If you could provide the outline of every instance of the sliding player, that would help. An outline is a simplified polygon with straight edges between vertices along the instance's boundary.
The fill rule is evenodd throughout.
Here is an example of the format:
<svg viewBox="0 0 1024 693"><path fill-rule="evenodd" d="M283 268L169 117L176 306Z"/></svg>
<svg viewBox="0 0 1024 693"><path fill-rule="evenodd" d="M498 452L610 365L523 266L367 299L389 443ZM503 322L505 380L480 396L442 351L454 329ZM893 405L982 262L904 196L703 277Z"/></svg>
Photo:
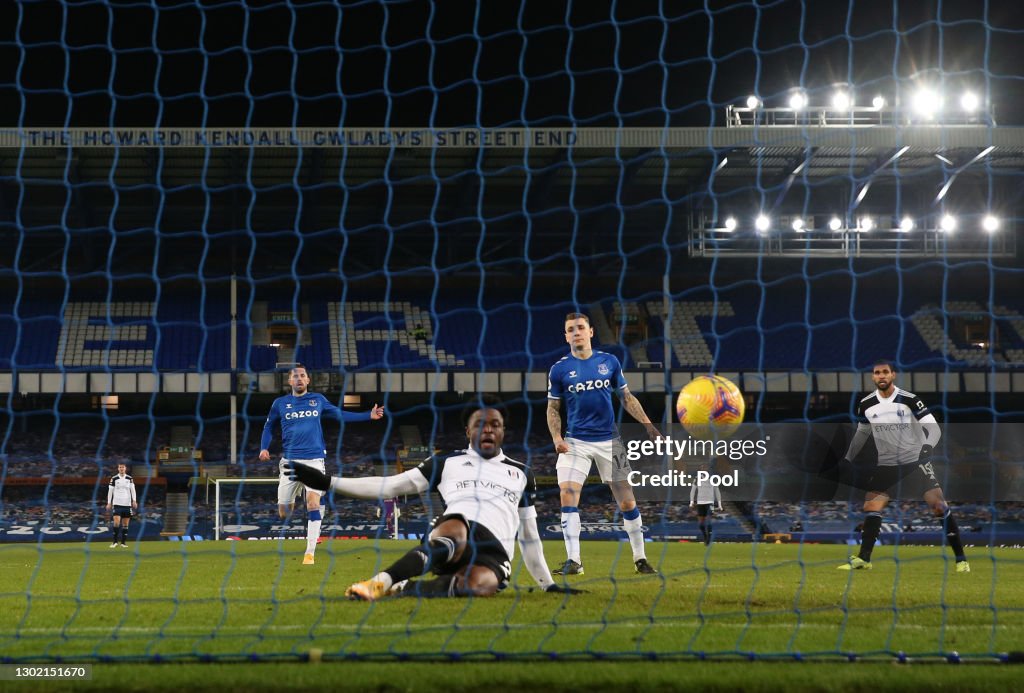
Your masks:
<svg viewBox="0 0 1024 693"><path fill-rule="evenodd" d="M504 438L504 417L498 409L488 406L472 410L465 424L469 447L443 457L432 457L415 468L394 476L345 479L331 477L312 467L292 464L293 476L308 487L324 491L329 489L360 499L382 499L437 490L445 501L445 512L436 521L426 541L374 576L350 586L345 595L352 599L371 601L402 592L432 597L491 596L507 587L517 537L527 569L544 591L576 593L580 590L555 585L546 565L532 501L536 481L523 464L504 455L501 448ZM407 583L409 579L425 575L430 570L438 577Z"/></svg>
<svg viewBox="0 0 1024 693"><path fill-rule="evenodd" d="M269 448L272 438L274 425L279 423L281 428L282 446L278 495L280 517L284 519L291 513L295 497L302 489L302 485L290 479L284 468L288 462L312 466L324 472L326 451L321 422L324 416L347 422L377 420L384 416L384 409L375 404L369 411L356 414L343 411L329 402L323 395L308 391L310 377L304 365L296 364L289 372L290 395L279 397L273 402L263 430L259 459L267 462L270 458ZM307 542L303 564L312 566L322 521L322 492L306 488L307 518Z"/></svg>

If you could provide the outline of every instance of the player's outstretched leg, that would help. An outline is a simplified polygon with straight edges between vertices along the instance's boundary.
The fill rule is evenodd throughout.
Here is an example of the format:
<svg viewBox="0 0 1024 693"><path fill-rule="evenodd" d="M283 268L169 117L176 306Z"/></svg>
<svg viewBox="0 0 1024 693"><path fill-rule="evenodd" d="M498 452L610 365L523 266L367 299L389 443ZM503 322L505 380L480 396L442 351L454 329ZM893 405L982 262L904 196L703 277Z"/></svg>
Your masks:
<svg viewBox="0 0 1024 693"><path fill-rule="evenodd" d="M467 543L467 527L461 519L448 519L442 521L432 532L427 542L409 551L388 568L368 579L351 585L345 592L346 597L357 600L372 601L385 597L396 583L422 575L432 569L456 562L461 557Z"/></svg>
<svg viewBox="0 0 1024 693"><path fill-rule="evenodd" d="M486 567L477 565L464 567L453 574L445 575L429 580L421 580L409 583L405 589L399 592L404 596L413 596L425 598L438 598L468 596L492 596L501 590L501 584L493 570ZM392 590L391 594L396 594L396 590Z"/></svg>

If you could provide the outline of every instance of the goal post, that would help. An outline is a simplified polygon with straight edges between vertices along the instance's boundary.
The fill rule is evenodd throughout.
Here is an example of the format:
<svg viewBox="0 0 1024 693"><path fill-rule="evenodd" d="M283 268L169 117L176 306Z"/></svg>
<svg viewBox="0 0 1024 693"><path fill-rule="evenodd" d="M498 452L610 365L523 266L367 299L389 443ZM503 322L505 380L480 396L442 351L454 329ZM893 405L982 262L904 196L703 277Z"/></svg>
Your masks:
<svg viewBox="0 0 1024 693"><path fill-rule="evenodd" d="M210 478L207 483L214 487L213 540L220 540L223 534L230 533L232 528L239 528L245 517L240 506L240 502L250 503L239 499L241 488L246 485L263 486L279 484L279 477L222 477ZM402 510L403 498L391 498L379 500L378 513L379 519L385 526L385 536L394 539L400 538L399 523L404 514ZM234 486L240 489L236 491L237 523L233 524L224 522L224 517L231 504L225 501L223 487ZM274 512L276 512L276 498L274 500Z"/></svg>
<svg viewBox="0 0 1024 693"><path fill-rule="evenodd" d="M279 477L265 478L225 477L212 480L215 495L214 506L213 531L215 540L220 540L222 532L225 526L222 520L222 485L227 486L241 486L246 484L257 485L275 485L279 483Z"/></svg>

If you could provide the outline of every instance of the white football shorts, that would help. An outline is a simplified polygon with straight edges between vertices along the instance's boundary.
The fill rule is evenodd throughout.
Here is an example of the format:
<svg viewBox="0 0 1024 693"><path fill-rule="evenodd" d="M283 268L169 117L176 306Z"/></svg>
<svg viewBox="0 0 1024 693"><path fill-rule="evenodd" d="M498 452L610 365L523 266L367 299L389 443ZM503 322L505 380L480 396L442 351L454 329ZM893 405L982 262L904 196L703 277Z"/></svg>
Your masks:
<svg viewBox="0 0 1024 693"><path fill-rule="evenodd" d="M556 465L557 479L559 483L567 481L584 484L590 472L592 465L596 464L602 482L607 483L626 481L631 470L621 439L617 438L608 441L594 442L583 441L573 438L567 438L566 442L570 445L570 452L558 454Z"/></svg>
<svg viewBox="0 0 1024 693"><path fill-rule="evenodd" d="M301 464L313 467L325 473L325 459L289 460L282 458L279 464L279 476L278 499L279 504L284 505L289 505L293 503L296 496L300 495L302 491L307 489L301 482L290 480L284 468L285 462L291 462L295 464ZM313 489L308 489L309 493L313 493L322 497L326 492Z"/></svg>

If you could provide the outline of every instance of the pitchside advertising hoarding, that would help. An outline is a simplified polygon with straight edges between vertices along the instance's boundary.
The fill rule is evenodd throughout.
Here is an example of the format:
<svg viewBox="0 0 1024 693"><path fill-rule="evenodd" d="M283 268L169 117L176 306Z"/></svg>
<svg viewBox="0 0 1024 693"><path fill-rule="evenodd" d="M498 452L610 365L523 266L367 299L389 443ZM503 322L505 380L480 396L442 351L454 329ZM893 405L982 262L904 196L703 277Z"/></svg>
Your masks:
<svg viewBox="0 0 1024 693"><path fill-rule="evenodd" d="M791 541L852 541L866 492L884 491L893 499L885 513L882 541L925 542L941 540L940 527L921 504L904 504L922 499L921 477L933 474L951 507L974 513L968 521L961 520L967 542L996 544L1024 542L1024 424L946 424L930 458L900 465L898 473L879 476L878 454L871 439L852 462L844 459L855 428L837 423L784 423L776 424L744 424L729 437L694 437L678 424L662 429L660 438L650 439L641 425L623 425L621 439L608 444L612 482L628 485L642 505L645 534L653 540L691 540L699 536L697 518L689 504L700 487L716 487L726 508L716 522L717 540L744 540L787 532ZM0 541L108 541L111 534L102 507L106 500L91 497L94 492L105 494L105 487L82 483L83 496L74 515L67 499L52 501L46 481L29 493L10 468L3 487ZM243 484L237 498L220 516L221 538L260 539L306 536L301 507L288 523L276 518L276 506L257 510L259 497L276 495L276 486L252 486L251 491ZM389 538L395 534L384 522L346 516L344 507L330 505L322 533L327 538ZM545 539L561 539L552 455L532 455L538 467L534 472L547 481L540 489L540 529ZM621 521L610 501L593 501L589 508L586 494L581 505L584 539L622 539ZM408 497L399 526L399 538L418 538L429 530L429 520L418 497ZM213 539L215 522L213 506L195 494L186 536ZM130 538L160 539L164 524L159 508L149 508L132 522ZM875 488L884 477L887 488Z"/></svg>

